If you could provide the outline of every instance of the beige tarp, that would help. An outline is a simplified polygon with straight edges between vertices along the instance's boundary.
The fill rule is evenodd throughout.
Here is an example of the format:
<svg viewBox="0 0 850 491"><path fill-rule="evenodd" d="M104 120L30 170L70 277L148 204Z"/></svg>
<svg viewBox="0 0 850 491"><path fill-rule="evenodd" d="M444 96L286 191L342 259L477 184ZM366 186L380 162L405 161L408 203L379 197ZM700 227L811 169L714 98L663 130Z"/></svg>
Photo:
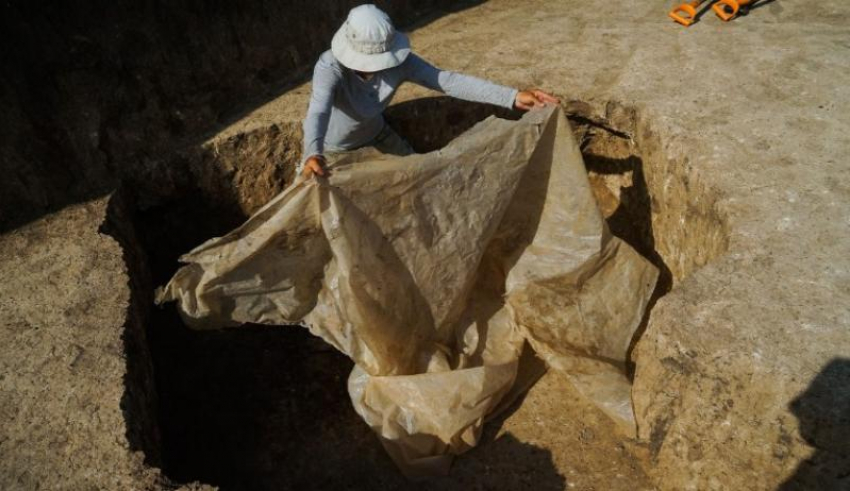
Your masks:
<svg viewBox="0 0 850 491"><path fill-rule="evenodd" d="M479 124L440 151L400 158L358 152L336 160L330 178L299 179L232 233L209 241L182 257L186 264L157 296L158 303L175 300L187 324L202 330L245 323L286 324L301 323L356 362L348 388L355 409L380 437L386 449L409 477L446 472L453 456L477 444L483 421L535 381L534 359L525 343L549 366L565 373L580 391L627 428L634 428L629 382L623 373L627 350L658 276L655 267L610 233L596 205L577 144L562 110L552 106L526 114L519 122L491 118Z"/></svg>

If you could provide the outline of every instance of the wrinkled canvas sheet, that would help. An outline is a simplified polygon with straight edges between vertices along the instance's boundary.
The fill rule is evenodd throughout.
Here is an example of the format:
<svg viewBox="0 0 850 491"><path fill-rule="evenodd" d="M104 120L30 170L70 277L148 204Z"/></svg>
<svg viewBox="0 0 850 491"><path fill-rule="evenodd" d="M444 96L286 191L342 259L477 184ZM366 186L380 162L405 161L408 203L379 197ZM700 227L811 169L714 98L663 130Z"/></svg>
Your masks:
<svg viewBox="0 0 850 491"><path fill-rule="evenodd" d="M519 122L488 118L438 152L405 157L348 155L334 163L330 178L299 179L232 233L209 241L181 258L187 263L158 295L157 302L176 301L187 324L203 330L246 323L284 324L301 323L356 362L348 384L354 408L380 437L386 449L409 477L446 472L453 456L477 444L483 421L506 405L536 378L526 342L547 365L565 373L580 391L626 428L634 428L628 379L623 375L627 350L655 284L658 270L629 246L611 235L596 205L577 143L561 109L553 106L527 113Z"/></svg>

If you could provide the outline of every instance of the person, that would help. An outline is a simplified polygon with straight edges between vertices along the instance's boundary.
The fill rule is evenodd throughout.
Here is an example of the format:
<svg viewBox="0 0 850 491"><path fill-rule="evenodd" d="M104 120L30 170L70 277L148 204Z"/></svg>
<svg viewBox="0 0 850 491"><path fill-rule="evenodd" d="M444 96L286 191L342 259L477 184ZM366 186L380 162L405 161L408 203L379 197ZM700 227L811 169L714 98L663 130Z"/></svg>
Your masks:
<svg viewBox="0 0 850 491"><path fill-rule="evenodd" d="M388 15L374 5L368 4L353 8L344 23L334 36L330 50L322 54L315 66L310 104L303 124L304 136L303 155L299 171L306 177L315 174L322 176L326 174L326 153L342 152L372 145L382 152L397 155L408 155L414 153L410 145L385 122L383 114L401 83L409 81L463 100L493 104L511 109L528 110L549 103L559 103L556 98L540 90L520 90L495 84L478 78L436 68L411 51L409 40L403 33L396 31Z"/></svg>

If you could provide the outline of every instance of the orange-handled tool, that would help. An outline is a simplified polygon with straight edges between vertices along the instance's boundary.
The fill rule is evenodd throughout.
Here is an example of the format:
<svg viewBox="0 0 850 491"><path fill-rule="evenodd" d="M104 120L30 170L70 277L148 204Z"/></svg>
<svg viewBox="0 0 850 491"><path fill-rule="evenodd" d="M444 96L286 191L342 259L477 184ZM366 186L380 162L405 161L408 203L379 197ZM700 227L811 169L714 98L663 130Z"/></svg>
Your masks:
<svg viewBox="0 0 850 491"><path fill-rule="evenodd" d="M697 13L697 8L706 0L694 0L689 2L681 4L670 11L668 15L675 21L686 27L691 25L695 20Z"/></svg>
<svg viewBox="0 0 850 491"><path fill-rule="evenodd" d="M737 15L741 7L751 4L755 0L720 0L712 6L712 8L718 17L724 21L729 21Z"/></svg>

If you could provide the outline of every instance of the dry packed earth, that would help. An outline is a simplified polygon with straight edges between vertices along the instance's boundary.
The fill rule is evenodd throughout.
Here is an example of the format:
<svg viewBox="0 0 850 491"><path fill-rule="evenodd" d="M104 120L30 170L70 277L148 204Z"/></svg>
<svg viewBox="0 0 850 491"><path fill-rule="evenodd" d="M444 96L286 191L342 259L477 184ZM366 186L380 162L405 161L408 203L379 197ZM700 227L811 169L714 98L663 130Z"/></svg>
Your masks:
<svg viewBox="0 0 850 491"><path fill-rule="evenodd" d="M96 50L112 38L55 30L45 45L70 38L81 66L60 68L43 113L65 96L54 112L92 124L40 126L21 115L36 98L16 84L2 95L16 137L0 140L4 164L15 163L3 202L0 272L0 489L158 489L219 487L223 489L319 489L850 490L850 79L850 4L842 0L813 2L765 1L746 16L725 24L709 12L687 30L666 19L670 1L493 0L481 3L433 2L425 15L404 2L383 2L410 22L415 51L438 65L519 87L538 86L559 94L581 141L595 192L612 229L662 268L662 282L632 354L638 439L629 439L556 373L547 373L520 403L488 425L482 445L458 459L449 477L417 483L405 482L350 406L344 387L350 362L298 328L248 326L239 330L199 333L186 330L173 310L151 308L152 289L174 273L178 254L232 227L287 185L300 152L300 126L311 88L299 82L348 8L326 8L309 40L256 56L265 31L250 26L256 10L182 13L190 18L241 19L216 46L241 46L209 57L200 44L182 65L168 56L166 41L107 57ZM436 149L490 113L516 117L484 106L454 102L411 85L402 90L388 118L421 152ZM230 84L235 72L168 85L140 66L138 86L104 76L102 67L135 55L202 73L229 61L249 75L266 69L256 83ZM67 191L46 185L67 157ZM128 96L90 95L95 86L106 92L118 83ZM281 25L304 21L284 16L272 17ZM141 152L144 141L156 141L156 151ZM161 128L162 113L175 120Z"/></svg>

